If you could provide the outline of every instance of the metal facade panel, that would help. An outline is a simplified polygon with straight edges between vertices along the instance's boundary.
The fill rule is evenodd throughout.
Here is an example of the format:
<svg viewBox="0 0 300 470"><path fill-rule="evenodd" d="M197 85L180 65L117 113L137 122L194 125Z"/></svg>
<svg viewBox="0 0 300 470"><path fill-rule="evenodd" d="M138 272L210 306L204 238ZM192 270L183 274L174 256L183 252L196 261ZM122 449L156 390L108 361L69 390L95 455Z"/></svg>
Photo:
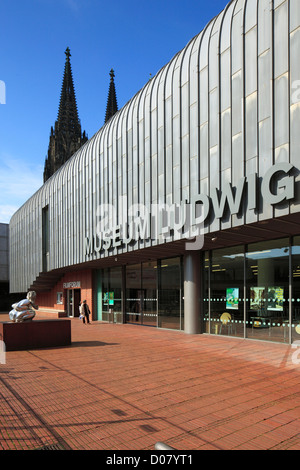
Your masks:
<svg viewBox="0 0 300 470"><path fill-rule="evenodd" d="M241 69L243 64L243 41L239 40L234 40L236 41L231 40L231 49L232 71L232 76ZM243 10L239 9L237 5L236 6L232 20L231 35L232 38L239 38L243 31L243 14L244 16Z"/></svg>
<svg viewBox="0 0 300 470"><path fill-rule="evenodd" d="M257 28L253 28L248 32L246 33L245 38L245 57L247 57L245 64L245 95L248 96L257 90Z"/></svg>
<svg viewBox="0 0 300 470"><path fill-rule="evenodd" d="M258 13L259 21L257 26L258 28L258 55L262 54L271 47L271 42L272 36L271 38L272 17L270 14L270 0L260 0L258 3Z"/></svg>
<svg viewBox="0 0 300 470"><path fill-rule="evenodd" d="M258 114L258 120L261 121L270 117L272 112L272 98L270 90L270 85L272 73L271 64L272 59L270 50L266 50L265 52L261 54L258 58Z"/></svg>
<svg viewBox="0 0 300 470"><path fill-rule="evenodd" d="M39 190L11 219L10 236L11 289L16 292L26 290L43 270L42 247L42 208L49 205L50 235L50 270L108 256L104 251L95 250L87 256L85 252L86 237L92 238L100 226L126 222L131 204L146 204L148 209L154 203L178 203L200 192L212 197L216 189L222 190L230 184L236 187L241 178L257 172L261 178L275 161L286 161L298 165L300 105L300 67L298 57L300 42L300 2L284 0L234 0L198 35L164 67L54 175ZM278 216L288 212L289 208L273 210L271 204L264 204L259 212L249 208L242 216L234 214L221 220L211 215L205 231L213 231ZM146 246L139 241L130 245L112 248L111 255ZM99 208L108 203L107 219L100 222ZM161 241L147 240L147 246L155 245ZM291 210L298 211L300 207L294 203Z"/></svg>
<svg viewBox="0 0 300 470"><path fill-rule="evenodd" d="M299 1L291 1L289 5L289 16L290 28L290 32L291 32L298 28L300 23L300 5Z"/></svg>
<svg viewBox="0 0 300 470"><path fill-rule="evenodd" d="M299 59L300 41L300 28L295 26L300 23L300 6L299 2L292 2L290 6L291 10L290 12L291 24L290 45L290 162L297 167L299 160L300 138L299 128L300 112L300 63ZM295 212L299 211L300 206L299 202L294 204L293 203L290 211ZM300 182L300 174L295 178ZM299 19L298 23L295 22L295 18Z"/></svg>
<svg viewBox="0 0 300 470"><path fill-rule="evenodd" d="M287 73L275 79L274 84L274 126L274 142L275 148L279 147L289 142L289 77Z"/></svg>
<svg viewBox="0 0 300 470"><path fill-rule="evenodd" d="M275 8L274 15L274 75L276 79L277 77L288 71L288 45L289 41L288 22L288 1L283 1L278 8Z"/></svg>

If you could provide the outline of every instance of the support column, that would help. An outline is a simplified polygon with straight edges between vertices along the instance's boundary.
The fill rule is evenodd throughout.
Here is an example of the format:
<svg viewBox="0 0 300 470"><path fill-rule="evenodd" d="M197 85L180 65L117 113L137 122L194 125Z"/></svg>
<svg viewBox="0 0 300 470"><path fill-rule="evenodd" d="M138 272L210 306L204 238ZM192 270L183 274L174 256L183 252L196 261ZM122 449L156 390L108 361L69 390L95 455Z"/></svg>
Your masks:
<svg viewBox="0 0 300 470"><path fill-rule="evenodd" d="M185 255L184 262L184 331L188 334L197 334L201 332L200 313L201 284L201 274L200 255L199 251L191 251Z"/></svg>

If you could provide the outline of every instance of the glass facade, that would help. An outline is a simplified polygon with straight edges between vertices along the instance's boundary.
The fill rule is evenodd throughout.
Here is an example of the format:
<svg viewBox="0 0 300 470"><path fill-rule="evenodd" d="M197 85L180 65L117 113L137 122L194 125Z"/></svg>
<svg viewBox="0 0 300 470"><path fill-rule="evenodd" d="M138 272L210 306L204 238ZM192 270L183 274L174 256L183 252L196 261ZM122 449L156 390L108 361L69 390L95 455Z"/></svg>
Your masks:
<svg viewBox="0 0 300 470"><path fill-rule="evenodd" d="M126 322L133 323L142 324L143 317L142 312L143 295L142 294L141 271L141 263L136 265L131 265L126 267Z"/></svg>
<svg viewBox="0 0 300 470"><path fill-rule="evenodd" d="M239 247L227 248L213 251L211 254L206 256L206 279L209 273L209 282L206 280L206 289L209 285L209 290L204 297L204 304L206 308L204 319L206 332L213 334L229 334L235 336L243 337L244 333L244 307L243 303L244 293L244 246Z"/></svg>
<svg viewBox="0 0 300 470"><path fill-rule="evenodd" d="M173 258L130 265L123 267L103 269L97 271L96 282L97 320L113 322L122 322L124 309L125 322L156 327L176 329L183 329L182 258Z"/></svg>
<svg viewBox="0 0 300 470"><path fill-rule="evenodd" d="M157 263L152 261L141 264L126 266L126 322L152 326L157 326Z"/></svg>
<svg viewBox="0 0 300 470"><path fill-rule="evenodd" d="M278 342L289 342L289 297L289 239L283 239L278 241L271 241L249 245L246 255L246 286L247 290L246 307L246 337L257 339L270 340Z"/></svg>
<svg viewBox="0 0 300 470"><path fill-rule="evenodd" d="M292 285L293 289L292 294L292 317L291 338L291 342L300 341L300 236L294 237L294 242L292 248L292 265L291 269L292 277Z"/></svg>
<svg viewBox="0 0 300 470"><path fill-rule="evenodd" d="M123 322L122 293L122 267L117 267L115 268L109 268L98 271L96 276L97 282L97 319L101 321L106 321L119 323Z"/></svg>
<svg viewBox="0 0 300 470"><path fill-rule="evenodd" d="M181 257L161 260L160 265L158 283L158 326L162 328L175 329L183 329L183 308L182 301L183 297L182 276L182 266Z"/></svg>
<svg viewBox="0 0 300 470"><path fill-rule="evenodd" d="M157 326L157 262L150 261L142 264L142 272L143 304L143 325Z"/></svg>
<svg viewBox="0 0 300 470"><path fill-rule="evenodd" d="M300 341L300 237L294 237L293 241L288 238L278 240L268 241L230 248L224 248L205 253L204 284L204 332L212 334L218 334L285 343Z"/></svg>
<svg viewBox="0 0 300 470"><path fill-rule="evenodd" d="M295 237L224 248L204 252L204 264L201 268L201 277L203 284L203 297L199 314L203 322L202 333L285 343L300 342L300 236ZM98 320L131 323L170 329L184 330L184 294L183 257L175 257L120 267L97 270L97 296Z"/></svg>

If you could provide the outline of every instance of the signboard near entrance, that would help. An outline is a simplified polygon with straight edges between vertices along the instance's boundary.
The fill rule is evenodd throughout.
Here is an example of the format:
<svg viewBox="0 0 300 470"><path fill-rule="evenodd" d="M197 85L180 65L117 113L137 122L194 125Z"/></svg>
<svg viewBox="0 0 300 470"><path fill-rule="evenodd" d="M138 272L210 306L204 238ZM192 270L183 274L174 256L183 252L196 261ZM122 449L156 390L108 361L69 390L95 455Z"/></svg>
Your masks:
<svg viewBox="0 0 300 470"><path fill-rule="evenodd" d="M71 282L63 283L63 288L67 289L69 288L73 289L75 288L79 288L81 287L80 282L81 281L75 281Z"/></svg>

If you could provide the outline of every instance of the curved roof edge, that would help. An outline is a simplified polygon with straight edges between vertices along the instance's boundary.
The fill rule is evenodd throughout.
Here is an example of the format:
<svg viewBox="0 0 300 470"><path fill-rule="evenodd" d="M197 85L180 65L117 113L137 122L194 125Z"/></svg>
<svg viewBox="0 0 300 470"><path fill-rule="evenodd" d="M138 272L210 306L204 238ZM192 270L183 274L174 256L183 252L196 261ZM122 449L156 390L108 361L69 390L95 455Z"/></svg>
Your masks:
<svg viewBox="0 0 300 470"><path fill-rule="evenodd" d="M142 88L134 94L132 98L127 101L114 115L111 119L107 122L81 147L42 185L28 200L23 203L11 217L9 225L17 215L31 199L37 197L39 193L52 184L53 184L56 178L60 178L62 172L67 171L69 166L73 164L75 159L83 153L87 146L92 145L95 139L110 126L119 118L121 114L125 112L126 108L131 106L132 103L141 96L145 89L150 86L152 82L154 83L156 79L160 76L166 67L171 65L173 61L176 61L179 56L188 48L197 37L201 36L208 26L214 23L218 17L222 15L228 9L229 5L238 1L239 0L230 0L224 9L207 23L203 29L191 39L189 41L181 50L176 53L168 63L161 67L157 73L152 78L148 80Z"/></svg>

